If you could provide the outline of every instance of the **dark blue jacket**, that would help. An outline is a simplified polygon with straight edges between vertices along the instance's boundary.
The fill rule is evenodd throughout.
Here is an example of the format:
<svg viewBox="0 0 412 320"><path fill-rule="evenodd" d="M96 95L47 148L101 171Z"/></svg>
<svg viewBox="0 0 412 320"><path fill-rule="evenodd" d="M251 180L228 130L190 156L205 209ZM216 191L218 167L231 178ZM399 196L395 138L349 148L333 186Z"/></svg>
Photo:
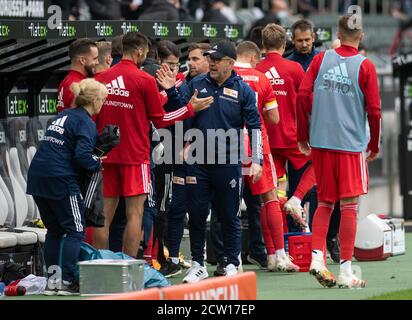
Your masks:
<svg viewBox="0 0 412 320"><path fill-rule="evenodd" d="M70 195L80 194L80 190L78 178L85 171L95 171L100 168L101 162L99 158L93 154L93 149L96 143L97 133L96 127L90 116L84 108L80 108L68 109L59 114L49 126L31 163L28 173L27 193L30 194L52 199L61 199Z"/></svg>
<svg viewBox="0 0 412 320"><path fill-rule="evenodd" d="M293 61L297 62L301 65L305 72L308 68L315 55L316 55L320 52L319 51L313 48L312 52L308 54L303 54L296 50L292 51L294 52L288 56L287 59Z"/></svg>
<svg viewBox="0 0 412 320"><path fill-rule="evenodd" d="M252 158L253 162L262 164L261 143L261 125L259 113L256 104L256 96L254 91L233 71L231 75L221 87L210 77L209 73L200 75L187 82L180 87L178 92L173 88L168 91L168 98L179 99L175 104L183 105L187 104L196 89L198 90L198 97L202 98L214 96L214 103L208 108L195 114L194 118L190 119L190 129L198 129L202 132L205 145L205 159L211 159L212 154L206 154L208 130L222 129L226 132L231 129L236 131L236 135L239 143L237 150L240 150L240 141L243 141L243 129L246 124L250 137L255 136L255 138L251 139L253 153ZM230 141L226 138L226 155L222 154L220 145L215 141L215 163L218 163L218 156L225 158L225 165L230 164ZM241 164L239 155L239 162L236 164ZM175 95L172 91L175 90Z"/></svg>

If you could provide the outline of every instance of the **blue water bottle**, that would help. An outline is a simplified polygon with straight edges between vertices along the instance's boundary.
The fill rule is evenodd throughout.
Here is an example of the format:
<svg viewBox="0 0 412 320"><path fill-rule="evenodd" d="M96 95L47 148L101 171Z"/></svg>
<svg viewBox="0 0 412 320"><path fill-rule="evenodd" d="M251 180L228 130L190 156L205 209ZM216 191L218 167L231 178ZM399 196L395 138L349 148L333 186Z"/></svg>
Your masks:
<svg viewBox="0 0 412 320"><path fill-rule="evenodd" d="M5 283L1 282L0 283L0 298L3 298L4 295Z"/></svg>

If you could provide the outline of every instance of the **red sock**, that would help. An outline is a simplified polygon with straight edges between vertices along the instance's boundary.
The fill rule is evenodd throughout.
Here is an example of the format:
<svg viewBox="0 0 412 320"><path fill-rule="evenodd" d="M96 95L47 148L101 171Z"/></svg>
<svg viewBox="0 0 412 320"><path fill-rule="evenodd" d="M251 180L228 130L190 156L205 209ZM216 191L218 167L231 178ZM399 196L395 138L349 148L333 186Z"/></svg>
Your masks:
<svg viewBox="0 0 412 320"><path fill-rule="evenodd" d="M334 204L326 202L319 202L317 209L314 214L312 225L312 250L319 250L323 251L325 246L326 238L328 231L330 218L334 208Z"/></svg>
<svg viewBox="0 0 412 320"><path fill-rule="evenodd" d="M357 208L359 206L355 203L351 203L349 204L345 204L340 206L341 210L341 216L339 232L340 248L340 260L346 260L351 261L354 249L356 234L357 223L356 220Z"/></svg>
<svg viewBox="0 0 412 320"><path fill-rule="evenodd" d="M85 234L85 242L91 245L93 245L94 229L94 227L86 227Z"/></svg>
<svg viewBox="0 0 412 320"><path fill-rule="evenodd" d="M296 190L294 194L296 197L302 200L305 196L312 188L316 183L316 181L314 169L312 163L304 172L300 180Z"/></svg>
<svg viewBox="0 0 412 320"><path fill-rule="evenodd" d="M272 239L267 219L267 212L266 208L263 204L261 207L260 217L262 232L267 252L268 255L273 254L275 254L275 248Z"/></svg>
<svg viewBox="0 0 412 320"><path fill-rule="evenodd" d="M154 241L154 243L152 253L152 259L157 260L158 260L159 248L159 240L157 237Z"/></svg>
<svg viewBox="0 0 412 320"><path fill-rule="evenodd" d="M264 204L266 208L268 225L270 230L270 235L271 233L273 243L276 250L283 249L284 247L284 241L283 224L282 213L280 208L279 201L271 200Z"/></svg>
<svg viewBox="0 0 412 320"><path fill-rule="evenodd" d="M280 197L279 200L279 204L282 212L283 230L284 233L288 233L287 217L287 213L284 207L284 206L288 199L285 197Z"/></svg>
<svg viewBox="0 0 412 320"><path fill-rule="evenodd" d="M148 262L148 260L152 260L153 241L153 231L152 229L151 235L148 242L146 249L144 251L144 257Z"/></svg>

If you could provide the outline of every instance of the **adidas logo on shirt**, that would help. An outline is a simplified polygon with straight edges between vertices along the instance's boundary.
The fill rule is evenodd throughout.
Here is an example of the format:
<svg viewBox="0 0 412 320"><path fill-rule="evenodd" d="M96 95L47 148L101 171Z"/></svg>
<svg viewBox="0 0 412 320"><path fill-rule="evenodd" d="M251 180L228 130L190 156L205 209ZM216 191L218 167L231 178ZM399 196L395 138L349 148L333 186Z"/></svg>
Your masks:
<svg viewBox="0 0 412 320"><path fill-rule="evenodd" d="M270 81L271 85L283 85L284 83L284 79L280 78L280 76L275 67L271 67L265 74L266 76Z"/></svg>
<svg viewBox="0 0 412 320"><path fill-rule="evenodd" d="M334 67L330 69L325 73L323 75L323 79L333 81L344 84L351 85L352 81L348 76L347 68L345 63L340 63L339 65Z"/></svg>
<svg viewBox="0 0 412 320"><path fill-rule="evenodd" d="M200 90L200 93L207 93L207 89L206 88L202 88L204 89Z"/></svg>
<svg viewBox="0 0 412 320"><path fill-rule="evenodd" d="M107 89L109 94L127 97L129 97L130 92L124 89L126 89L124 84L123 77L124 76L120 76L115 79L111 81L111 83L106 84Z"/></svg>
<svg viewBox="0 0 412 320"><path fill-rule="evenodd" d="M64 116L62 117L57 119L53 121L51 125L48 128L48 130L57 132L60 134L64 134L64 124L68 116Z"/></svg>

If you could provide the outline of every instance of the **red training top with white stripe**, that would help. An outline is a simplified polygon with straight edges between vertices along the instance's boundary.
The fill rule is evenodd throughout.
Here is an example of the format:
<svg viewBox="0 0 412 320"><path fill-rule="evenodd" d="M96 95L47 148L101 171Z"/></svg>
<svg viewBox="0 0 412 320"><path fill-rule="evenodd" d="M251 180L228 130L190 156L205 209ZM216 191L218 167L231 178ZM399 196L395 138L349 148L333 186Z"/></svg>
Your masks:
<svg viewBox="0 0 412 320"><path fill-rule="evenodd" d="M367 113L370 130L370 141L367 148L375 153L379 153L380 125L380 120L381 116L380 109L380 99L378 83L378 79L374 65L369 59L365 59L360 66L358 82L361 90L364 96L365 109ZM319 72L325 52L320 52L313 60L307 71L299 89L299 93L297 101L298 131L298 141L309 141L309 116L312 110L312 104L314 84ZM335 49L336 53L344 57L355 56L358 52L357 48L346 45L340 47Z"/></svg>
<svg viewBox="0 0 412 320"><path fill-rule="evenodd" d="M120 144L111 151L108 155L107 163L134 165L145 163L150 163L150 143L149 139L150 121L152 121L156 128L166 127L175 123L193 116L194 112L190 104L173 112L166 113L161 104L160 97L156 83L155 78L143 71L141 71L133 61L123 59L118 64L96 76L96 80L106 84L109 94L98 116L97 123L98 130L100 133L105 126L110 124L119 126L120 130Z"/></svg>
<svg viewBox="0 0 412 320"><path fill-rule="evenodd" d="M178 73L176 76L176 80L175 87L178 88L184 83L185 79L185 75L182 73ZM161 90L163 91L160 91L161 103L163 107L168 101L168 97L167 94L165 90Z"/></svg>
<svg viewBox="0 0 412 320"><path fill-rule="evenodd" d="M299 86L305 72L299 63L285 59L278 52L269 52L264 60L257 65L256 69L264 74L269 79L279 107L279 114L280 120L278 124L266 124L271 149L272 148L297 148L296 109L296 99Z"/></svg>
<svg viewBox="0 0 412 320"><path fill-rule="evenodd" d="M249 85L256 94L258 110L260 115L262 136L263 154L268 154L271 152L270 149L269 140L263 117L263 113L270 110L278 107L277 101L272 89L272 87L269 81L264 74L251 67L251 65L243 63L235 62L234 69L239 76ZM245 146L250 146L249 141L245 141Z"/></svg>
<svg viewBox="0 0 412 320"><path fill-rule="evenodd" d="M74 83L80 82L82 80L86 78L86 76L79 72L75 70L69 70L68 74L66 76L62 81L59 86L58 91L58 103L57 107L58 109L58 113L62 112L65 109L70 108L73 106L74 100L74 95L72 91L70 89L71 84Z"/></svg>

